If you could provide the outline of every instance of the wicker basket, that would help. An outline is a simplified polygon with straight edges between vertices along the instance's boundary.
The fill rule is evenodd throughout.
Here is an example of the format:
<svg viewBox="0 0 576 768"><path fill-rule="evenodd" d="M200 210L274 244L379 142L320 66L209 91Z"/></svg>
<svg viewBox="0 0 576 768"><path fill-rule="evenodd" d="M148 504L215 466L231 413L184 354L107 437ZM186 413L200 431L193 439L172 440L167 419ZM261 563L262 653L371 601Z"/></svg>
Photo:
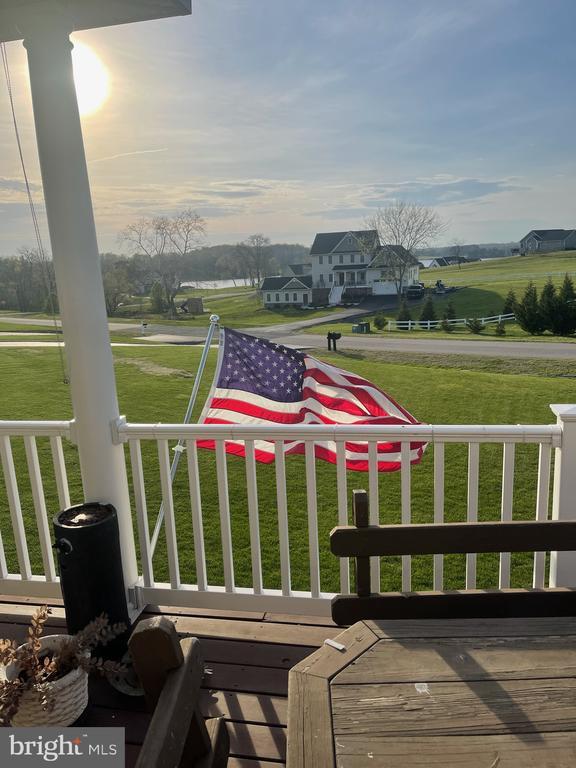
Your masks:
<svg viewBox="0 0 576 768"><path fill-rule="evenodd" d="M20 701L18 710L11 723L13 727L45 726L67 726L76 721L88 704L88 673L80 668L76 668L61 678L46 684L52 695L56 706L51 710L43 710L39 695L33 690L25 691ZM56 649L63 640L71 639L69 635L54 635L43 637L40 641L43 649ZM6 667L0 667L0 676L4 679L14 679L18 673L16 665L12 664Z"/></svg>

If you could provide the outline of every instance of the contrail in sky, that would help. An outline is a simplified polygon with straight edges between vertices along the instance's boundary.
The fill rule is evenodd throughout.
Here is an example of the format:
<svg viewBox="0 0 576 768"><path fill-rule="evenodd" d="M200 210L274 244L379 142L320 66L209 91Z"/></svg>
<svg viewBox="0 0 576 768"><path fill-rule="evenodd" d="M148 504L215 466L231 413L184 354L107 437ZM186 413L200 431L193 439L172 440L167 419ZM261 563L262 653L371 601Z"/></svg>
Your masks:
<svg viewBox="0 0 576 768"><path fill-rule="evenodd" d="M159 148L157 149L151 149L136 151L129 152L117 154L101 158L90 160L87 163L91 164L115 159L129 156L145 154L154 153L158 153L168 151L168 148Z"/></svg>

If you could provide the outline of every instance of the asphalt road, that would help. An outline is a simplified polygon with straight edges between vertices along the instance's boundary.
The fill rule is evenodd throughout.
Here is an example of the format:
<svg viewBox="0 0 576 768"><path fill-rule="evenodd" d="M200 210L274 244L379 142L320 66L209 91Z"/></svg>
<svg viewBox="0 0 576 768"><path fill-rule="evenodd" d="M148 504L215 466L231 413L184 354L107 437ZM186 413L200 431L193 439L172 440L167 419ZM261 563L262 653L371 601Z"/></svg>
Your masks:
<svg viewBox="0 0 576 768"><path fill-rule="evenodd" d="M505 357L553 359L576 359L576 343L549 342L477 341L427 338L423 339L403 338L387 338L379 336L359 336L343 336L338 342L338 349L381 352L390 351L429 354L459 354L485 356L494 358ZM274 338L278 343L305 348L327 348L326 336L313 334L292 334Z"/></svg>
<svg viewBox="0 0 576 768"><path fill-rule="evenodd" d="M384 336L353 335L342 337L338 343L338 349L381 352L390 351L429 354L461 354L483 356L495 358L502 357L552 359L576 359L576 343L526 341L522 342L511 341L465 340L425 338L388 338ZM326 335L320 334L308 334L298 333L299 329L320 322L318 318L259 329L253 328L243 330L291 346L309 349L327 349ZM168 343L193 344L203 343L207 331L179 326L149 324L145 336L152 341ZM0 332L2 328L1 320L33 325L53 326L53 320L0 316ZM141 327L139 323L122 323L110 322L110 331L133 331L140 337ZM0 342L0 346L51 346L55 342L29 342L13 340L9 342ZM349 317L355 310L347 310L337 314ZM331 315L329 319L336 320L336 315Z"/></svg>

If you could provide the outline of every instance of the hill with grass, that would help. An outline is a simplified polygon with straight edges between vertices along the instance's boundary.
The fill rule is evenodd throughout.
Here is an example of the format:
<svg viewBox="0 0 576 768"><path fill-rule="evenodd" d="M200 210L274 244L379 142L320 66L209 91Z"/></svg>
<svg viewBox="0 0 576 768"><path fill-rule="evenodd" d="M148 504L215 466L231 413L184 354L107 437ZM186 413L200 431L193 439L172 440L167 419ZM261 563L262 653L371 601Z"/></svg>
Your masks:
<svg viewBox="0 0 576 768"><path fill-rule="evenodd" d="M569 274L572 278L576 278L576 251L524 256L515 256L448 267L424 270L420 270L420 279L427 286L433 286L439 278L446 286L458 288L455 293L435 297L435 304L442 309L448 301L452 301L458 317L490 316L501 312L505 297L510 289L515 291L517 298L521 297L530 280L540 289L550 277L558 288L565 275Z"/></svg>

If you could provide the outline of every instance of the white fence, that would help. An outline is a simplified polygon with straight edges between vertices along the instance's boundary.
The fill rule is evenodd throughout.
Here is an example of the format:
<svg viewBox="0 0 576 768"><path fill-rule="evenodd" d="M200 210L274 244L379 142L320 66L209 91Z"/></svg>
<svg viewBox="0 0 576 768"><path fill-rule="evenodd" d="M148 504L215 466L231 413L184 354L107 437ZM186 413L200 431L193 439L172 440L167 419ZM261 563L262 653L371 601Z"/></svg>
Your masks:
<svg viewBox="0 0 576 768"><path fill-rule="evenodd" d="M474 522L485 509L481 495L487 489L497 501L491 510L506 522L516 513L515 483L525 482L532 495L529 507L523 508L523 517L574 519L573 465L576 448L574 413L561 405L558 425L419 425L402 427L292 426L282 427L162 424L118 424L118 439L126 443L133 493L135 533L140 551L141 577L134 589L140 604L153 603L229 609L268 610L310 614L327 613L332 593L351 591L349 562L337 562L328 549L328 528L351 521L351 489L368 486L371 522L412 521L414 492L418 494L419 522L424 508L429 520L441 524L459 507L461 518ZM3 593L39 597L58 594L59 588L51 547L51 517L70 502L67 463L78 473L74 447L62 441L73 437L73 422L0 422L0 445L7 510L2 514L3 499L0 492L0 589ZM552 553L548 581L546 553L533 554L532 585L576 583L575 553ZM452 576L445 578L445 560L440 554L433 557L427 588L459 587L473 590L477 584L477 555L468 554L461 584L454 585ZM401 471L395 475L377 473L377 442L399 443ZM345 470L345 444L367 442L369 471L363 475ZM491 566L492 587L511 586L511 554L501 552L498 563ZM397 570L395 589L410 590L414 584L414 560L407 555ZM186 459L173 487L170 481L171 445L178 440L184 441ZM255 461L255 442L263 439L275 443L275 464L264 468ZM337 465L315 460L314 444L323 441L336 442ZM502 472L487 471L481 453L485 445L500 446ZM421 466L410 466L410 441L430 442ZM154 553L150 536L161 501L165 517L163 534ZM390 588L384 567L372 558L372 589ZM284 457L283 442L297 438L306 440L304 457ZM227 456L225 442L243 440L247 459ZM523 444L531 446L530 476L526 478L526 456L517 454ZM215 451L198 451L198 440L214 440ZM452 498L457 478L463 488L461 505ZM458 466L454 466L453 444L463 444ZM76 476L74 504L82 501L80 485ZM552 463L555 467L553 500L549 495ZM491 448L488 463L493 466L496 448ZM414 484L426 472L429 481ZM29 550L35 554L33 568Z"/></svg>
<svg viewBox="0 0 576 768"><path fill-rule="evenodd" d="M388 320L387 330L434 330L439 328L446 324L454 327L461 326L466 327L470 321L477 320L483 325L499 324L501 322L510 322L515 321L515 316L512 312L508 314L501 314L487 317L475 318L464 318L440 320L429 320L425 321L419 320L398 321L393 319Z"/></svg>

